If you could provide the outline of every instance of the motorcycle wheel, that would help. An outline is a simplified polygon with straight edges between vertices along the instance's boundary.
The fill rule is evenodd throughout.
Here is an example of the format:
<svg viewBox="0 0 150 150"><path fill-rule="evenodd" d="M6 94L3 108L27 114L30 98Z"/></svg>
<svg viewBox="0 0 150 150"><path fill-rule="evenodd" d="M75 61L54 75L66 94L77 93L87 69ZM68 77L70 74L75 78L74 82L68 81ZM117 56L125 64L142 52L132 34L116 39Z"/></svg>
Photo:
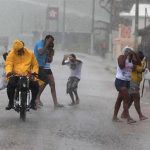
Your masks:
<svg viewBox="0 0 150 150"><path fill-rule="evenodd" d="M27 92L23 91L21 93L21 101L20 114L20 118L21 120L26 121L26 102L27 96Z"/></svg>

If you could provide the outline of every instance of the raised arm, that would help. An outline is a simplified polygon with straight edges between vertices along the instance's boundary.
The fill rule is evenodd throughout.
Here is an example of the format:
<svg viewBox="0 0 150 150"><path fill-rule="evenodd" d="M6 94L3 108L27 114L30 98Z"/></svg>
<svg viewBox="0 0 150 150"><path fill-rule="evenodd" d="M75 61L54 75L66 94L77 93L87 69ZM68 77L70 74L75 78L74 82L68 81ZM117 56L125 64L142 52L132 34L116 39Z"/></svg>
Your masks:
<svg viewBox="0 0 150 150"><path fill-rule="evenodd" d="M47 53L47 58L49 63L51 63L53 60L54 52L54 48L53 50L52 48L48 50Z"/></svg>
<svg viewBox="0 0 150 150"><path fill-rule="evenodd" d="M46 38L43 44L43 47L38 49L39 54L41 55L45 53L47 49L53 48L52 49L54 48L54 43L52 38L48 38L47 40Z"/></svg>
<svg viewBox="0 0 150 150"><path fill-rule="evenodd" d="M42 54L46 53L47 47L45 46L42 48L38 48L38 52L40 55L44 55Z"/></svg>
<svg viewBox="0 0 150 150"><path fill-rule="evenodd" d="M82 64L83 62L81 60L77 59L76 60L77 62Z"/></svg>
<svg viewBox="0 0 150 150"><path fill-rule="evenodd" d="M118 58L118 64L120 68L120 69L124 69L125 67L125 62L127 57L124 55L120 55Z"/></svg>
<svg viewBox="0 0 150 150"><path fill-rule="evenodd" d="M69 56L68 55L64 55L64 57L62 61L62 65L65 65L69 63L69 59L68 61Z"/></svg>

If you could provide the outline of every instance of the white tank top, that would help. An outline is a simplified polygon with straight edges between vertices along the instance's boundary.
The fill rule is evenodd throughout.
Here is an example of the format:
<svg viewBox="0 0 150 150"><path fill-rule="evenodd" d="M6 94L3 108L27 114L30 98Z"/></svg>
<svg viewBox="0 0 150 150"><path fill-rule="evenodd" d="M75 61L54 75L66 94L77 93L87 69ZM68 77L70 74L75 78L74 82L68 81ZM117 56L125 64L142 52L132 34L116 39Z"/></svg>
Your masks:
<svg viewBox="0 0 150 150"><path fill-rule="evenodd" d="M117 65L117 71L116 78L126 81L130 81L131 79L131 75L133 67L133 63L131 61L130 63L128 59L126 59L125 66L125 68L124 69L120 69L119 65Z"/></svg>

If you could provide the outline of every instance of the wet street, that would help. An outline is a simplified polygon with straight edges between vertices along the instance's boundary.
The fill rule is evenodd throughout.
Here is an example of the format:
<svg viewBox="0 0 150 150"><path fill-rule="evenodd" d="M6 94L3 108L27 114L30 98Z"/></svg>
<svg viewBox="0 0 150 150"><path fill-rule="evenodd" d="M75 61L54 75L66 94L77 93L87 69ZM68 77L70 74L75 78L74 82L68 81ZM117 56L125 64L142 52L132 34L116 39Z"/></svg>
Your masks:
<svg viewBox="0 0 150 150"><path fill-rule="evenodd" d="M22 122L19 118L19 116L14 110L6 111L5 107L8 101L5 90L0 91L1 100L0 101L0 150L150 150L150 145L149 141L150 135L150 119L144 121L140 121L135 111L134 107L131 107L131 116L138 122L132 125L127 124L125 119L120 123L116 123L112 122L113 107L116 99L117 93L114 87L114 75L107 68L107 64L111 66L111 62L104 61L100 58L96 56L91 56L83 54L77 54L77 57L83 61L82 78L79 84L80 105L68 106L70 99L68 95L66 95L66 82L71 70L66 66L62 66L61 63L64 53L60 52L56 52L52 66L52 70L55 77L58 101L66 106L64 108L54 109L49 87L47 86L41 98L44 106L36 111L31 110L31 111L27 113L27 118L26 122ZM147 95L142 100L142 110L145 115L150 118L150 103Z"/></svg>

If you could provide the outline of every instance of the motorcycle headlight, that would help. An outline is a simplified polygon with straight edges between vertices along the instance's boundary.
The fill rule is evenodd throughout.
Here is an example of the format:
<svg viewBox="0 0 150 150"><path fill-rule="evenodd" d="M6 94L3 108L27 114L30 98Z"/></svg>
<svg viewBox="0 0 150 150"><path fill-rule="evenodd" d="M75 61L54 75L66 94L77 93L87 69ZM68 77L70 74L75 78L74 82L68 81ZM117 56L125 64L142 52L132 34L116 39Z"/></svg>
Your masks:
<svg viewBox="0 0 150 150"><path fill-rule="evenodd" d="M23 85L24 89L26 86L26 84L24 82Z"/></svg>

